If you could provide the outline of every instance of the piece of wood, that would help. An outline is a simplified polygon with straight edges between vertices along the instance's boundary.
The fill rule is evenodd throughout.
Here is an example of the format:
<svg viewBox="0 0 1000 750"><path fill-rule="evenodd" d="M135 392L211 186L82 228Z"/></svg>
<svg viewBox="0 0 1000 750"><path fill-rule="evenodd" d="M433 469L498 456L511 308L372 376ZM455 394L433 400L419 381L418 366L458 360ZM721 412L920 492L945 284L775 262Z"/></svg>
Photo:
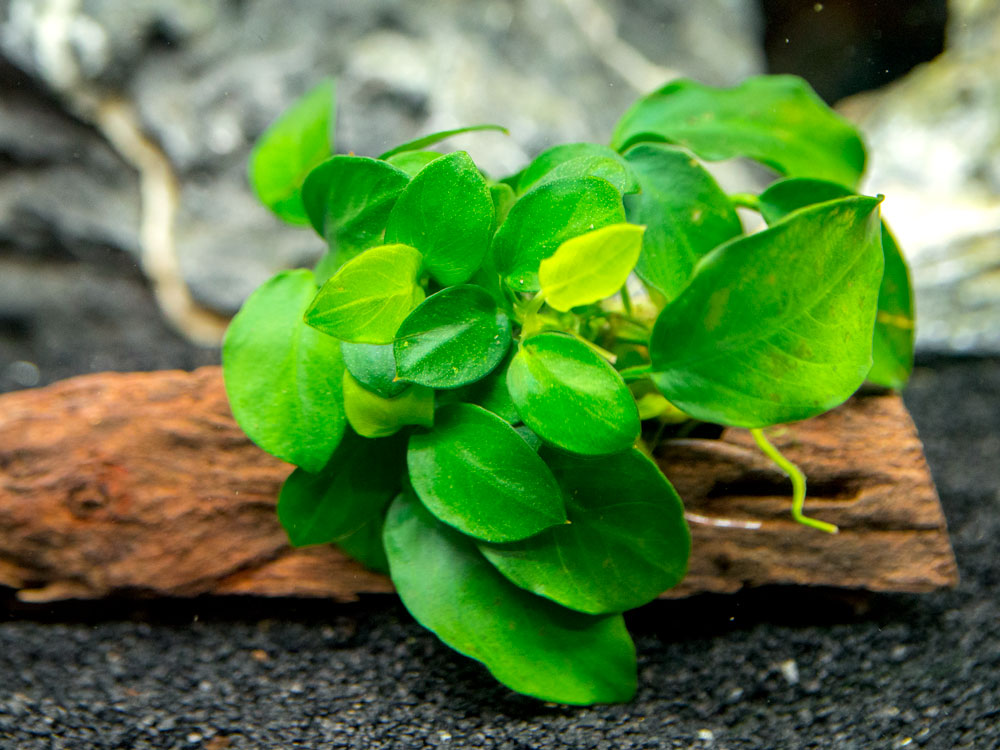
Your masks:
<svg viewBox="0 0 1000 750"><path fill-rule="evenodd" d="M273 510L279 486L292 467L265 454L247 441L230 415L218 367L193 372L109 373L78 377L44 388L0 395L0 583L16 589L21 600L33 602L111 596L189 596L209 594L321 597L349 601L360 593L393 591L389 581L349 560L331 546L295 550L289 547ZM862 395L823 417L770 431L771 440L808 474L810 491L806 512L841 526L836 537L803 527L790 519L790 483L756 450L747 432L728 429L719 440L681 440L665 445L658 459L686 503L692 525L693 553L689 577L668 596L735 591L744 586L787 583L917 592L956 584L957 572L943 516L914 427L897 395Z"/></svg>

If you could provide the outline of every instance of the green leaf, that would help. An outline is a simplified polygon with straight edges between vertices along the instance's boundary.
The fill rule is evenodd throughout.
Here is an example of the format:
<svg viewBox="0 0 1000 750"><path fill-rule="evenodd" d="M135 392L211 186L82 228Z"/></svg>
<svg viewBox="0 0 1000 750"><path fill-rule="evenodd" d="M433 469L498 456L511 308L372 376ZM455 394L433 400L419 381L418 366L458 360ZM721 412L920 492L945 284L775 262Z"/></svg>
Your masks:
<svg viewBox="0 0 1000 750"><path fill-rule="evenodd" d="M574 307L596 303L619 292L638 260L645 227L622 223L607 226L570 239L562 243L553 255L541 262L538 273L539 285L549 306L564 313Z"/></svg>
<svg viewBox="0 0 1000 750"><path fill-rule="evenodd" d="M311 171L302 186L302 201L312 226L329 244L331 252L335 253L342 264L363 250L381 243L389 214L398 197L410 180L406 173L384 162L364 157L338 155L324 162Z"/></svg>
<svg viewBox="0 0 1000 750"><path fill-rule="evenodd" d="M384 398L366 389L349 372L345 370L343 386L344 407L347 419L353 429L362 437L375 438L387 437L394 434L407 425L430 427L434 420L434 391L420 386L412 386L393 398Z"/></svg>
<svg viewBox="0 0 1000 750"><path fill-rule="evenodd" d="M519 192L525 192L532 187L558 179L591 176L602 178L614 185L622 193L630 193L639 191L639 185L627 162L613 149L607 146L589 143L575 143L558 145L548 149L537 156L522 174L518 186Z"/></svg>
<svg viewBox="0 0 1000 750"><path fill-rule="evenodd" d="M438 522L414 499L402 496L393 503L387 515L384 540L394 584L405 606L419 623L435 633L449 647L484 664L496 679L514 690L544 700L570 705L629 701L636 689L635 649L620 615L592 616L569 610L512 585L485 560L471 541Z"/></svg>
<svg viewBox="0 0 1000 750"><path fill-rule="evenodd" d="M698 261L715 247L742 233L741 223L729 199L712 177L687 151L659 144L643 144L629 150L625 156L637 175L642 189L641 194L625 196L626 214L630 222L647 225L642 250L635 271L643 281L669 299L673 299L688 282Z"/></svg>
<svg viewBox="0 0 1000 750"><path fill-rule="evenodd" d="M865 165L865 148L855 128L828 107L802 79L786 75L751 77L736 87L720 89L684 79L671 82L659 90L640 99L621 118L612 137L612 146L621 151L641 141L666 141L687 147L700 157L712 161L742 156L756 160L787 176L805 176L828 180L853 188L857 186Z"/></svg>
<svg viewBox="0 0 1000 750"><path fill-rule="evenodd" d="M265 451L312 472L321 470L340 441L345 427L341 387L343 371L339 342L306 326L301 319L316 291L313 275L308 269L281 272L259 287L247 300L228 328L222 348L223 370L226 391L234 417L248 437Z"/></svg>
<svg viewBox="0 0 1000 750"><path fill-rule="evenodd" d="M392 342L399 325L424 296L423 290L417 283L422 258L420 253L411 247L399 243L373 248L346 263L319 291L305 315L307 324L329 335L354 343L386 344Z"/></svg>
<svg viewBox="0 0 1000 750"><path fill-rule="evenodd" d="M446 288L423 301L402 323L397 331L394 349L398 378L434 388L456 388L481 379L493 370L505 356L511 342L511 326L507 315L499 309L491 296L479 286L463 285Z"/></svg>
<svg viewBox="0 0 1000 750"><path fill-rule="evenodd" d="M905 260L887 224L882 221L881 234L884 259L884 271L879 292L878 311L874 332L873 365L868 375L868 381L881 386L898 389L904 386L912 372L914 348L914 310L909 271ZM768 223L773 223L789 213L802 207L850 195L850 191L834 183L802 178L791 178L774 183L760 195L760 211Z"/></svg>
<svg viewBox="0 0 1000 750"><path fill-rule="evenodd" d="M338 544L353 557L370 567L384 572L388 570L381 539L384 513L389 503L400 490L402 473L405 468L405 440L367 440L348 432L326 466L316 475L297 468L285 481L279 495L277 510L279 519L294 547L333 543Z"/></svg>
<svg viewBox="0 0 1000 750"><path fill-rule="evenodd" d="M493 224L493 202L485 180L467 153L459 151L434 160L415 176L399 198L390 215L385 240L412 245L423 254L425 267L441 285L461 284L468 280L481 263L488 248Z"/></svg>
<svg viewBox="0 0 1000 750"><path fill-rule="evenodd" d="M481 125L468 126L432 133L404 143L380 155L378 159L387 159L406 152L416 151L454 136L466 133L481 131L497 131L509 136L509 131L503 126L492 124L479 124Z"/></svg>
<svg viewBox="0 0 1000 750"><path fill-rule="evenodd" d="M326 80L304 95L277 119L259 138L250 155L249 178L254 191L260 200L282 219L293 224L307 225L308 221L301 195L301 187L309 172L332 153L335 90L333 81Z"/></svg>
<svg viewBox="0 0 1000 750"><path fill-rule="evenodd" d="M438 152L426 151L408 151L391 156L386 159L387 163L407 173L411 178L415 177L427 164L444 155Z"/></svg>
<svg viewBox="0 0 1000 750"><path fill-rule="evenodd" d="M490 186L490 192L494 207L494 221L493 232L502 224L517 198L513 188L505 183L497 183Z"/></svg>
<svg viewBox="0 0 1000 750"><path fill-rule="evenodd" d="M497 269L508 285L516 291L535 291L539 289L537 274L541 261L553 254L560 245L567 240L595 229L625 221L620 192L610 183L595 176L554 181L539 186L523 195L514 205L493 238L492 255Z"/></svg>
<svg viewBox="0 0 1000 750"><path fill-rule="evenodd" d="M549 469L507 422L482 408L468 404L451 404L437 409L434 427L429 433L411 435L407 459L412 485L420 499L437 518L471 536L488 541L512 541L524 538L551 526L565 522L566 516L560 491Z"/></svg>
<svg viewBox="0 0 1000 750"><path fill-rule="evenodd" d="M599 355L582 341L560 333L550 332L533 336L525 341L509 365L507 383L510 394L523 421L546 442L577 454L598 455L618 452L630 449L639 435L640 423L637 408L630 392L619 374Z"/></svg>
<svg viewBox="0 0 1000 750"><path fill-rule="evenodd" d="M510 395L506 383L508 361L480 380L453 392L457 400L477 405L495 414L512 425L521 421Z"/></svg>
<svg viewBox="0 0 1000 750"><path fill-rule="evenodd" d="M623 453L588 460L548 450L542 454L563 488L570 523L549 529L528 539L503 545L479 543L479 549L502 574L517 585L572 609L593 614L620 612L644 605L681 581L686 572L691 543L680 498L657 466L635 448Z"/></svg>
<svg viewBox="0 0 1000 750"><path fill-rule="evenodd" d="M341 351L346 368L357 381L367 389L385 398L391 398L399 394L408 387L408 383L398 380L396 376L396 365L392 344L377 345L371 344L357 344L342 342Z"/></svg>
<svg viewBox="0 0 1000 750"><path fill-rule="evenodd" d="M802 209L761 232L729 242L705 257L684 292L661 312L654 327L649 349L656 385L671 402L691 416L704 421L753 428L804 419L828 410L846 400L860 385L871 366L872 337L882 265L878 198L851 197Z"/></svg>

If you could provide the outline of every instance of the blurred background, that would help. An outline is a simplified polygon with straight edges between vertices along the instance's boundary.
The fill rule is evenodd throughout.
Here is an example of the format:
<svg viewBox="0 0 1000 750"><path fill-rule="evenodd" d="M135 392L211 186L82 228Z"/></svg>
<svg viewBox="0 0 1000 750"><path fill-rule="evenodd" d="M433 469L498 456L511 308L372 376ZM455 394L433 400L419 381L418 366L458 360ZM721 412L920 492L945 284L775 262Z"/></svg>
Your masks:
<svg viewBox="0 0 1000 750"><path fill-rule="evenodd" d="M0 0L0 391L29 387L88 371L190 367L218 362L218 344L226 321L255 287L282 267L312 263L323 249L312 232L284 227L254 200L246 181L246 159L254 139L292 101L326 75L338 80L337 151L371 155L423 133L472 123L497 122L510 128L510 138L490 132L452 140L495 176L515 171L540 150L560 141L606 141L617 118L640 95L681 74L722 86L761 72L798 73L863 130L872 152L866 192L887 194L884 211L913 267L917 290L918 345L923 352L1000 353L1000 68L1000 3L993 0L830 1L768 0L440 0L418 3L364 0Z"/></svg>

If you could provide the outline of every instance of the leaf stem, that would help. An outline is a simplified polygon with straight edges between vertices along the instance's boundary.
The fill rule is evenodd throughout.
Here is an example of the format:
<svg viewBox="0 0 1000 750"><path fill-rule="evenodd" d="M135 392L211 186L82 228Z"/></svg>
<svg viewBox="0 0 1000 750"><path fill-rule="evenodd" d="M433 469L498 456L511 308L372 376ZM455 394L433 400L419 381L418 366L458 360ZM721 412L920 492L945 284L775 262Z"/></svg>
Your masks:
<svg viewBox="0 0 1000 750"><path fill-rule="evenodd" d="M571 333L572 336L588 346L603 358L613 365L617 360L617 355L616 355L582 336L576 333Z"/></svg>
<svg viewBox="0 0 1000 750"><path fill-rule="evenodd" d="M652 373L652 364L646 364L625 368L619 371L619 374L625 382L631 382L636 381L648 376Z"/></svg>
<svg viewBox="0 0 1000 750"><path fill-rule="evenodd" d="M802 471L793 463L781 454L767 439L763 434L763 430L758 428L749 430L758 447L790 478L793 488L792 516L798 523L829 533L838 533L839 529L836 525L815 519L804 515L803 511L806 492L806 478Z"/></svg>
<svg viewBox="0 0 1000 750"><path fill-rule="evenodd" d="M627 282L621 286L620 294L623 307L627 316L632 317L633 315L633 307L629 291Z"/></svg>
<svg viewBox="0 0 1000 750"><path fill-rule="evenodd" d="M751 209L759 212L761 205L758 196L748 193L734 193L729 196L730 200L735 206Z"/></svg>

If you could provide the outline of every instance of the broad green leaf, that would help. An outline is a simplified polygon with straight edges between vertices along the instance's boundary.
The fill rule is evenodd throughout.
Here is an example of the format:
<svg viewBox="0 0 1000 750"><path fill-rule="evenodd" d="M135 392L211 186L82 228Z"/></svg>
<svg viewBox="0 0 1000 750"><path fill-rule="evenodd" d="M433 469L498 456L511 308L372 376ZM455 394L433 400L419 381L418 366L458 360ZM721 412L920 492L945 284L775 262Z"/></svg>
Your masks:
<svg viewBox="0 0 1000 750"><path fill-rule="evenodd" d="M509 366L507 380L509 392L523 421L546 442L577 454L600 455L624 451L631 447L639 435L640 422L634 399L621 377L608 362L582 341L561 333L548 332L533 336L524 342Z"/></svg>
<svg viewBox="0 0 1000 750"><path fill-rule="evenodd" d="M657 387L671 402L691 416L704 421L753 428L804 419L828 410L846 400L860 385L871 366L872 336L883 264L877 198L849 197L796 211L764 231L726 243L704 258L686 289L661 312L654 327L649 349Z"/></svg>
<svg viewBox="0 0 1000 750"><path fill-rule="evenodd" d="M480 265L488 249L494 218L493 203L487 183L467 153L459 151L434 160L416 175L400 196L390 215L386 233L386 241L403 243L416 248L423 254L425 267L442 286L465 283Z"/></svg>
<svg viewBox="0 0 1000 750"><path fill-rule="evenodd" d="M614 185L622 194L639 191L639 186L628 164L615 150L603 145L588 143L559 144L543 152L533 160L520 177L518 190L522 193L537 185L557 179L590 176L602 178Z"/></svg>
<svg viewBox="0 0 1000 750"><path fill-rule="evenodd" d="M369 438L379 438L393 435L407 425L432 426L434 419L434 394L432 390L421 386L412 386L393 398L384 398L362 386L349 372L345 370L343 386L344 409L348 422L359 435Z"/></svg>
<svg viewBox="0 0 1000 750"><path fill-rule="evenodd" d="M301 195L302 184L309 172L332 153L335 97L334 83L328 79L303 96L286 111L261 135L251 152L249 166L249 179L258 198L284 221L294 224L307 225L308 221Z"/></svg>
<svg viewBox="0 0 1000 750"><path fill-rule="evenodd" d="M322 286L305 315L307 324L331 336L353 343L386 344L392 342L399 325L424 296L423 289L417 284L422 255L410 246L393 244L373 248L346 263Z"/></svg>
<svg viewBox="0 0 1000 750"><path fill-rule="evenodd" d="M312 472L321 470L340 441L345 427L341 386L344 369L338 341L303 324L303 314L317 291L313 275L309 270L283 271L260 286L247 300L226 331L222 352L225 387L234 417L248 437L265 451Z"/></svg>
<svg viewBox="0 0 1000 750"><path fill-rule="evenodd" d="M499 309L491 296L479 286L461 285L446 288L423 301L400 325L393 347L399 379L435 388L456 388L483 378L497 366L508 350L511 338L511 326L507 315Z"/></svg>
<svg viewBox="0 0 1000 750"><path fill-rule="evenodd" d="M647 226L642 249L635 271L643 281L669 299L673 299L688 282L698 261L715 247L742 233L741 223L729 199L712 177L687 151L663 144L642 144L629 150L625 156L637 175L642 189L641 194L625 196L626 214L630 222Z"/></svg>
<svg viewBox="0 0 1000 750"><path fill-rule="evenodd" d="M620 192L610 183L595 176L554 181L539 186L523 195L510 210L506 219L494 236L492 248L493 263L509 287L517 291L535 291L539 289L537 274L541 261L553 254L564 241L601 227L625 222Z"/></svg>
<svg viewBox="0 0 1000 750"><path fill-rule="evenodd" d="M451 404L438 409L432 431L411 435L407 459L412 485L420 499L437 518L471 536L488 541L511 541L522 539L566 520L562 497L552 473L507 422L482 408L469 404Z"/></svg>
<svg viewBox="0 0 1000 750"><path fill-rule="evenodd" d="M385 398L392 398L407 388L410 384L396 379L396 366L392 344L377 345L371 344L357 344L341 342L341 350L345 367L357 381L367 389Z"/></svg>
<svg viewBox="0 0 1000 750"><path fill-rule="evenodd" d="M426 151L407 151L391 156L386 159L387 163L407 173L411 178L417 175L427 164L444 155L438 152Z"/></svg>
<svg viewBox="0 0 1000 750"><path fill-rule="evenodd" d="M865 148L856 129L827 106L802 79L786 75L751 77L734 88L715 88L687 79L676 80L639 100L621 118L612 137L612 146L621 151L641 141L666 141L687 147L700 157L711 161L742 157L754 159L787 176L803 176L829 180L853 188L857 186L865 165Z"/></svg>
<svg viewBox="0 0 1000 750"><path fill-rule="evenodd" d="M561 244L554 254L541 262L538 275L540 288L549 306L564 313L574 307L596 303L619 292L635 265L641 249L645 227L622 223L607 226L570 239Z"/></svg>
<svg viewBox="0 0 1000 750"><path fill-rule="evenodd" d="M878 311L874 332L873 365L868 375L868 381L881 386L898 389L904 386L912 371L914 347L914 312L909 271L905 260L887 224L882 221L881 234L884 259L884 271L879 292ZM792 211L805 206L850 195L850 191L834 183L803 178L791 178L774 183L760 195L761 213L769 223L773 223Z"/></svg>
<svg viewBox="0 0 1000 750"><path fill-rule="evenodd" d="M403 603L416 620L456 651L483 663L496 679L516 691L547 701L568 704L586 704L628 701L636 692L635 648L620 615L592 616L573 611L512 585L485 560L470 540L436 521L416 500L401 495L390 507L386 521L384 539L393 581Z"/></svg>
<svg viewBox="0 0 1000 750"><path fill-rule="evenodd" d="M542 453L563 489L570 523L548 529L528 539L503 545L479 543L480 550L503 575L517 585L569 608L592 614L620 612L646 604L684 578L690 551L690 537L679 496L655 464L635 448L615 455L586 459L548 450Z"/></svg>
<svg viewBox="0 0 1000 750"><path fill-rule="evenodd" d="M367 566L384 572L388 570L381 539L384 513L389 503L400 490L405 463L405 441L399 439L374 441L365 439L348 432L326 466L317 475L297 468L285 481L279 495L277 509L279 519L294 547L335 543Z"/></svg>
<svg viewBox="0 0 1000 750"><path fill-rule="evenodd" d="M381 243L388 216L396 200L410 180L406 173L384 162L364 157L338 155L322 163L310 172L302 187L302 200L312 226L327 242L342 264L363 250Z"/></svg>
<svg viewBox="0 0 1000 750"><path fill-rule="evenodd" d="M479 124L481 125L468 126L432 133L404 143L389 150L380 155L378 159L388 159L397 155L422 149L428 146L433 145L454 136L472 132L485 131L497 131L509 136L509 131L503 126L492 124Z"/></svg>

